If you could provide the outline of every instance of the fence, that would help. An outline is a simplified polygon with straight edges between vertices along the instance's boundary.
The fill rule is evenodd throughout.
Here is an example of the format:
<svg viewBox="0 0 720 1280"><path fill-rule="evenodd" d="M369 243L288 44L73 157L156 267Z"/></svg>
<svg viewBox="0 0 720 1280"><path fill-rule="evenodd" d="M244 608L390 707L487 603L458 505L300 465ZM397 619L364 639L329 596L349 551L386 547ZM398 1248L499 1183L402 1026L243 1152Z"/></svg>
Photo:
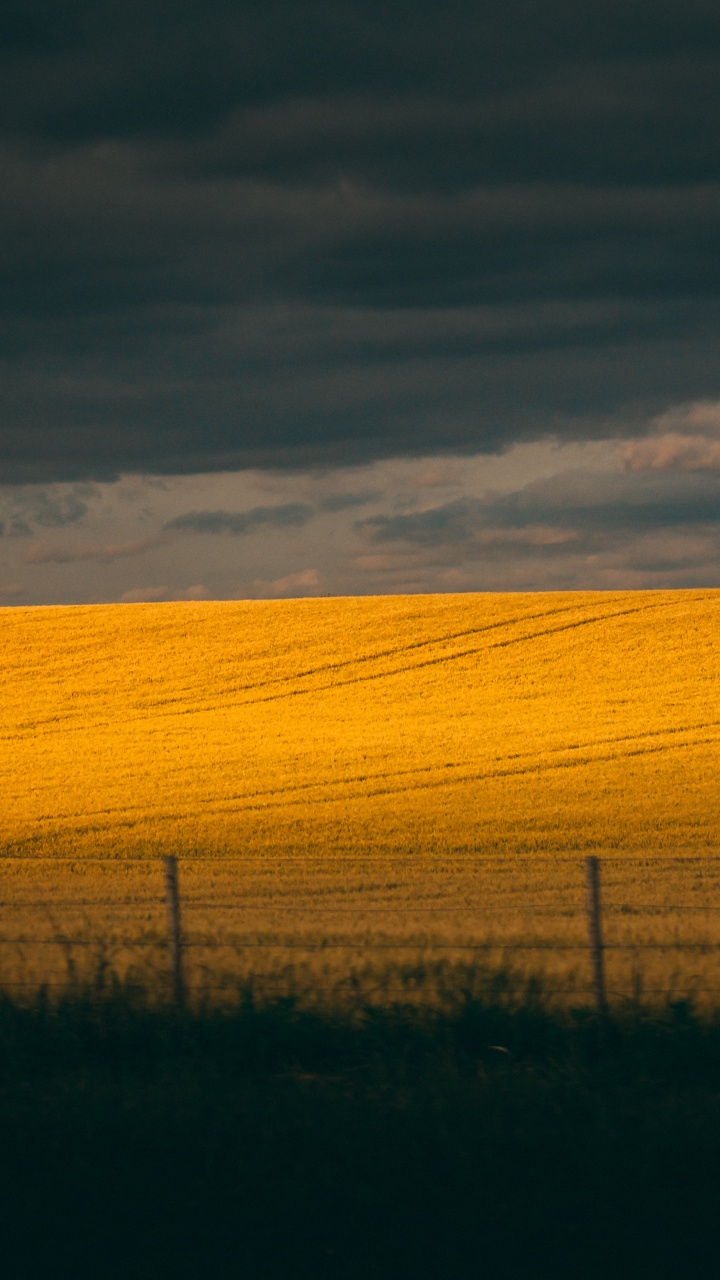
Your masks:
<svg viewBox="0 0 720 1280"><path fill-rule="evenodd" d="M610 996L606 976L606 956L608 951L677 950L720 949L720 942L671 940L662 942L606 941L604 935L603 905L601 891L601 859L596 856L585 857L585 896L586 940L580 943L517 941L505 944L477 939L470 942L413 943L394 940L351 944L359 950L398 952L421 949L466 953L474 955L501 950L517 952L562 951L584 953L592 983L583 994L590 994L599 1018L607 1017ZM134 939L133 947L162 947L168 956L171 999L179 1010L186 1006L190 989L186 976L186 959L192 948L229 945L221 942L199 942L188 939L183 928L183 909L177 859L172 856L164 858L166 923L165 939ZM59 932L52 938L0 937L0 945L14 944L23 947L63 946L68 950L90 944L85 940ZM314 943L299 939L279 944L257 940L241 943L242 950L271 946L308 952L348 947L348 941ZM279 910L292 912L353 911L352 907L296 907L285 904ZM720 909L704 902L700 904L665 904L665 909L709 911ZM238 902L225 901L206 903L195 901L187 905L233 910L237 908ZM86 903L76 898L72 903L53 902L54 906L102 906L119 905L96 899ZM2 906L47 907L47 902L21 902L0 904ZM52 985L48 984L4 982L0 966L0 987ZM154 897L135 901L133 905L159 905L162 899ZM539 914L548 906L541 903L525 903L525 908ZM453 908L415 906L412 911L450 910ZM720 993L720 987L703 987L703 993ZM363 906L362 913L389 909ZM136 860L146 866L148 860ZM473 910L482 911L481 904Z"/></svg>

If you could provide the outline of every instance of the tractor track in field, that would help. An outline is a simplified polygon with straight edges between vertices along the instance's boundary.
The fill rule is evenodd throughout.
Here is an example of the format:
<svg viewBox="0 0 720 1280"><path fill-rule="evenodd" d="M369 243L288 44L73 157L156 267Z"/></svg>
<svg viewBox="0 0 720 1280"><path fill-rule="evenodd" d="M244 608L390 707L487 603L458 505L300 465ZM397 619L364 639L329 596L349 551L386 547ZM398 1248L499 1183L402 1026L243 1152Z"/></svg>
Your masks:
<svg viewBox="0 0 720 1280"><path fill-rule="evenodd" d="M448 762L405 769L361 774L306 783L284 783L276 787L229 796L220 804L211 800L192 809L168 812L164 806L143 805L142 816L168 821L183 821L188 818L298 807L309 804L357 803L370 798L465 784L469 782L486 782L589 766L720 742L720 733L690 737L682 741L652 743L655 738L691 734L697 735L709 730L720 731L720 720L693 725L652 730L642 734L623 735L548 749L547 755L569 755L566 759L533 760L532 754L498 757L495 762L504 767L456 772L468 768L468 761ZM101 819L110 819L116 826L121 815L130 826L133 806L116 806L91 811L44 814L37 815L36 822L97 822ZM624 750L598 751L604 747L619 747L627 743L639 743ZM419 780L421 776L443 772L445 776ZM331 788L339 789L339 794L307 794L326 791ZM365 790L348 791L349 787L359 788L365 784ZM408 780L397 785L391 784L402 779ZM503 763L517 759L517 764Z"/></svg>

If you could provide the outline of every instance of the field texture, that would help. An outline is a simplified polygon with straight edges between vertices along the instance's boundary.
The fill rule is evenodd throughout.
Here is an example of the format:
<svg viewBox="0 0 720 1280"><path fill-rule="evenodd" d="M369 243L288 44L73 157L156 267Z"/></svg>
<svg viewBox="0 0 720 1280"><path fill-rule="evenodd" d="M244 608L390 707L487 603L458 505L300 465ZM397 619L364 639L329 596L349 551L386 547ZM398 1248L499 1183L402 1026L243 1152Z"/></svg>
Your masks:
<svg viewBox="0 0 720 1280"><path fill-rule="evenodd" d="M478 964L544 971L559 989L588 987L584 943L582 855L593 851L604 858L608 941L653 943L652 950L610 952L611 982L626 991L642 977L649 988L720 989L720 674L720 592L682 592L477 595L0 610L3 693L0 824L2 892L0 979L34 982L68 966L164 967L161 854L178 854L195 982L217 985L247 971L270 983L353 984L387 991L429 982L477 981Z"/></svg>

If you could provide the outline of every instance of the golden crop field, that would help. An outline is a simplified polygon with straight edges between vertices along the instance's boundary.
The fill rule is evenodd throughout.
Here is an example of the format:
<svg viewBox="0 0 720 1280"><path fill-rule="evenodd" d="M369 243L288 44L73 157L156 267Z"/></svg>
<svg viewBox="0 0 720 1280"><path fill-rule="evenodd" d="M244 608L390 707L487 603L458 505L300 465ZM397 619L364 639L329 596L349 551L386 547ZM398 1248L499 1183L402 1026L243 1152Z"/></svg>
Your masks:
<svg viewBox="0 0 720 1280"><path fill-rule="evenodd" d="M433 975L436 982L470 980L478 964L541 971L561 990L587 988L582 857L590 851L602 856L607 940L652 943L650 951L609 951L610 984L628 991L640 972L648 988L720 989L720 822L720 591L461 595L0 609L3 678L0 831L0 983L36 981L105 961L124 972L165 967L161 854L178 855L192 979L213 987L245 972L272 983L403 989Z"/></svg>

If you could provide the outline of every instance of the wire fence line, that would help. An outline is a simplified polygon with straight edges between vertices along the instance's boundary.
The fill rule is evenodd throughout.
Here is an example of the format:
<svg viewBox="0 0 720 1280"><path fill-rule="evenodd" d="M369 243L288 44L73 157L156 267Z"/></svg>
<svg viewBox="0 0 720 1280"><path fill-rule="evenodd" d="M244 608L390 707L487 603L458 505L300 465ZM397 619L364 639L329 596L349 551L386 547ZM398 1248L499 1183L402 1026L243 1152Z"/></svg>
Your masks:
<svg viewBox="0 0 720 1280"><path fill-rule="evenodd" d="M302 906L272 903L248 898L218 902L183 898L183 910L194 909L231 911L261 909L270 913L283 912L303 915L314 914L346 914L361 917L370 914L397 914L398 907L396 903L385 906ZM444 912L454 914L496 914L499 907L511 908L515 911L530 911L542 913L580 916L585 914L586 908L576 904L523 902L506 898L493 903L445 904L434 906L404 906L409 914ZM159 910L165 908L165 899L157 896L152 898L72 899L10 900L0 901L0 908L24 909L97 907L122 909L139 906L155 906ZM720 906L673 902L634 904L608 902L603 900L603 913L614 911L625 914L650 914L656 912L675 911L720 912Z"/></svg>
<svg viewBox="0 0 720 1280"><path fill-rule="evenodd" d="M415 941L361 942L353 938L315 942L269 939L257 939L247 940L234 938L226 941L219 940L203 941L182 939L183 952L190 949L213 950L231 949L244 950L260 949L287 950L296 949L308 952L318 952L330 950L433 951L565 951L585 953L588 948L588 942L568 943L541 940L530 942L513 942L497 941L464 943ZM720 950L720 942L697 941L693 942L619 942L603 943L603 950L637 951L648 950L674 951L679 950ZM96 946L96 940L59 935L53 938L0 938L0 945L35 946ZM116 948L168 948L168 939L118 939L111 943Z"/></svg>
<svg viewBox="0 0 720 1280"><path fill-rule="evenodd" d="M699 955L720 950L720 941L675 939L668 941L638 940L606 941L602 929L607 914L662 915L671 912L720 912L720 905L676 902L628 904L617 901L600 901L601 860L595 855L585 857L586 904L506 898L493 902L419 903L402 902L401 908L409 918L418 914L454 916L498 914L503 910L569 918L586 917L586 939L568 942L550 939L446 941L399 939L376 940L335 936L321 939L264 937L191 938L182 927L181 916L197 911L286 913L306 919L331 913L355 918L397 916L400 904L345 905L272 903L258 896L218 900L180 896L177 858L164 857L165 894L150 897L62 899L2 899L0 910L45 910L55 934L51 938L18 934L0 938L0 947L34 948L61 947L68 956L74 948L98 947L98 939L75 936L57 927L51 916L56 909L79 910L90 908L117 911L138 907L166 909L166 929L161 937L103 938L102 945L116 954L139 948L167 953L173 1000L181 1008L191 991L228 991L228 985L188 984L185 962L186 953L229 951L241 953L263 950L317 954L326 952L443 953L477 954L562 952L589 955L592 987L558 988L547 994L592 995L598 1015L606 1016L609 997L629 994L609 987L605 975L606 953L691 952ZM118 869L129 862L151 862L144 858L118 859L101 856L88 859L62 857L62 861L106 863ZM3 981L0 969L0 988L63 987L67 982ZM383 983L372 989L407 994L414 989L407 983L396 989ZM720 994L720 986L694 986L693 993ZM601 861L646 863L653 860L641 856ZM256 975L264 987L281 986L267 975ZM648 994L674 994L670 988L642 988ZM332 990L344 984L353 988L355 978L337 979ZM216 858L190 858L188 863L215 862ZM425 984L423 989L447 992L447 988ZM681 857L664 860L675 864L689 861ZM0 855L18 861L18 855ZM241 854L233 860L244 861Z"/></svg>
<svg viewBox="0 0 720 1280"><path fill-rule="evenodd" d="M114 866L164 864L167 856L159 853L110 855L81 853L71 854L12 852L0 851L0 860L21 862L38 861L42 862L100 863ZM720 853L689 851L685 854L611 854L601 850L596 856L602 858L603 864L631 864L659 866L675 863L720 863ZM288 862L307 863L307 853L269 853L264 851L250 854L226 852L215 854L194 854L183 859L191 864L240 862L249 865L260 861L270 868ZM432 857L431 853L418 855L416 851L396 852L384 854L346 854L338 851L326 854L328 863L353 863L383 865L389 863L405 864L410 857L414 860ZM482 852L483 863L498 862L512 864L522 861L536 863L565 863L577 865L577 854L535 853L504 853ZM444 855L444 866L462 863L477 857L477 850L468 848L468 852Z"/></svg>
<svg viewBox="0 0 720 1280"><path fill-rule="evenodd" d="M412 988L405 985L401 986L381 984L371 988L363 987L363 994L374 994L378 993L404 995L412 994ZM229 984L204 984L187 984L185 991L202 993L209 992L227 993L236 989ZM594 995L594 988L585 988L575 986L564 988L554 988L546 994L557 995L590 996ZM3 983L3 988L37 989L37 983L26 981L9 981ZM448 994L447 986L423 983L422 993ZM43 988L67 990L67 981L47 981L42 984ZM263 980L263 987L284 992L287 990L285 983ZM696 994L720 994L720 987L695 987L692 991ZM631 993L622 988L608 988L608 995L627 998ZM668 988L653 988L643 987L643 994L668 995ZM329 993L336 993L338 988L337 984L314 987L315 990ZM140 983L126 983L126 989L142 992L146 990L145 985ZM487 983L485 989L496 990L494 986ZM483 989L483 984L478 984L478 989Z"/></svg>

